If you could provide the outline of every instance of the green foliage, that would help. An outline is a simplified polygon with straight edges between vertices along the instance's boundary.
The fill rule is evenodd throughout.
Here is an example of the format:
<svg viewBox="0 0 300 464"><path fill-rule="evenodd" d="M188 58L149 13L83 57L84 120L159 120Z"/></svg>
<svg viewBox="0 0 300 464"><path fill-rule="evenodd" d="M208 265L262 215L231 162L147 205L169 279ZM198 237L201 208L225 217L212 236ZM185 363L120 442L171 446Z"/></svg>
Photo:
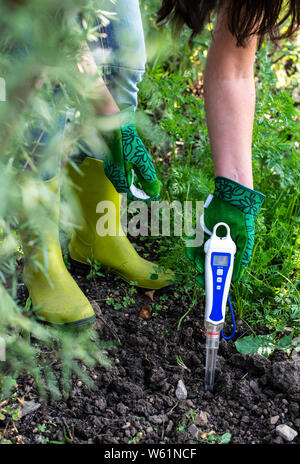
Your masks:
<svg viewBox="0 0 300 464"><path fill-rule="evenodd" d="M244 337L236 341L235 344L238 352L245 354L259 354L265 357L269 357L276 350L281 350L287 353L291 353L292 349L297 349L299 352L300 344L293 343L293 335L292 333L288 335L284 336L278 340L276 338L276 331L272 334L264 335L252 335Z"/></svg>
<svg viewBox="0 0 300 464"><path fill-rule="evenodd" d="M24 255L20 238L25 233L32 237L36 231L42 230L47 220L47 214L40 199L46 194L41 178L47 173L55 174L60 164L64 165L66 159L78 139L99 123L91 101L93 90L93 79L88 75L79 73L76 66L85 39L95 40L95 33L89 20L94 4L93 0L43 0L27 0L24 5L16 8L10 7L6 1L0 3L0 77L5 80L6 101L0 101L0 125L1 147L0 172L0 334L6 345L6 362L0 362L0 398L6 398L20 374L32 375L42 395L51 395L55 398L70 391L72 375L79 376L90 386L91 382L83 367L100 364L109 369L110 363L103 351L112 345L103 343L93 329L76 333L42 325L33 318L30 298L25 304L20 298L23 283L21 275ZM66 109L74 114L76 123L62 137L59 128L60 119L64 117ZM30 135L33 127L50 134L46 144L38 141L33 144ZM62 228L69 231L71 214L67 204L63 201L61 222ZM79 28L75 20L80 9L87 21L85 28ZM51 360L61 361L60 375L54 371ZM91 275L99 275L100 267L94 267ZM100 21L104 18L101 11L97 10ZM45 243L40 244L46 257Z"/></svg>
<svg viewBox="0 0 300 464"><path fill-rule="evenodd" d="M283 329L287 325L293 326L298 334L300 315L299 274L299 185L297 181L299 160L299 112L290 95L291 88L281 89L276 87L278 77L272 67L271 55L266 44L257 55L257 102L253 141L253 158L255 186L259 190L265 192L266 198L262 213L257 222L255 253L241 286L234 288L240 315L248 315L249 321L263 323L271 329L279 326Z"/></svg>
<svg viewBox="0 0 300 464"><path fill-rule="evenodd" d="M212 431L212 432L206 434L202 434L203 438L200 438L200 443L209 444L229 444L231 441L232 436L231 433L227 432L221 435L219 435L216 433Z"/></svg>
<svg viewBox="0 0 300 464"><path fill-rule="evenodd" d="M6 361L0 363L0 384L1 398L7 397L10 391L15 385L15 381L20 374L32 375L41 393L45 396L50 395L57 400L62 394L69 394L72 375L79 377L88 385L92 385L91 380L83 368L82 363L91 367L100 364L107 368L111 366L110 361L104 353L104 349L112 349L114 345L108 342L101 342L97 333L92 329L80 331L72 329L64 330L53 327L48 327L37 322L32 318L28 317L28 313L23 313L5 290L1 288L1 302L5 310L1 315L1 331L6 343ZM58 378L51 361L55 360L54 356L63 363Z"/></svg>
<svg viewBox="0 0 300 464"><path fill-rule="evenodd" d="M298 37L294 41L284 40L277 49L267 41L258 52L255 67L255 75L257 96L255 121L253 133L253 167L255 188L266 195L266 200L256 222L256 242L251 262L245 273L241 282L232 285L231 296L235 313L252 325L263 325L272 330L282 330L287 326L292 327L294 335L299 334L300 307L299 280L299 147L300 140L299 123L299 79L300 75ZM152 8L149 1L143 0L142 4L147 28L147 45L150 55L146 76L140 86L140 100L143 110L143 133L147 144L157 161L156 165L164 185L162 199L204 201L213 190L214 175L208 136L206 127L202 86L205 61L211 38L212 24L208 24L201 35L188 45L188 30L179 39L172 42L169 28L165 25L159 30L155 22L156 3ZM195 280L195 270L184 256L184 241L174 236L160 239L157 253L163 265L173 267L177 272L177 290L186 295L190 302L188 313L204 294L192 284Z"/></svg>
<svg viewBox="0 0 300 464"><path fill-rule="evenodd" d="M93 262L89 259L88 258L87 262L90 266L90 270L87 276L85 277L89 280L96 277L103 277L104 275L102 271L101 270L102 264L96 260L93 261Z"/></svg>

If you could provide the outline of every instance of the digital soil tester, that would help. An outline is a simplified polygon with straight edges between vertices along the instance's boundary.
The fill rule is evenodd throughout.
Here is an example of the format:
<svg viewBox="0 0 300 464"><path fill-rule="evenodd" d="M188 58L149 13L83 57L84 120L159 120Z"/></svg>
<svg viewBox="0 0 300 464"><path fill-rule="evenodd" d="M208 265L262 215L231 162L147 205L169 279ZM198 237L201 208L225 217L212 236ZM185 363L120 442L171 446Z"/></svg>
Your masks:
<svg viewBox="0 0 300 464"><path fill-rule="evenodd" d="M207 241L204 246L205 255L205 284L206 296L205 317L206 339L206 357L205 390L212 390L214 382L214 378L217 353L219 345L220 335L224 325L226 307L233 269L236 246L230 235L230 228L226 223L220 222L214 226L212 235ZM227 234L223 237L217 236L217 228L225 227Z"/></svg>

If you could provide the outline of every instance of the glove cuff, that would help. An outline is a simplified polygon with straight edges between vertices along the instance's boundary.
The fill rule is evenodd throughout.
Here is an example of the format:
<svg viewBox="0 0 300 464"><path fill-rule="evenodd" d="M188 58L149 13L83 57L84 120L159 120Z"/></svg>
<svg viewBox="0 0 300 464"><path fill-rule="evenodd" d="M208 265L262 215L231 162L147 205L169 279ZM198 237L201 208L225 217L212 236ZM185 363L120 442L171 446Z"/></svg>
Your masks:
<svg viewBox="0 0 300 464"><path fill-rule="evenodd" d="M236 207L240 210L246 214L251 216L256 217L262 205L265 198L265 195L258 191L249 188L241 184L230 179L224 177L218 176L215 180L215 191L214 196L227 202Z"/></svg>
<svg viewBox="0 0 300 464"><path fill-rule="evenodd" d="M119 116L120 123L120 127L131 125L135 125L135 107L133 106L128 106L120 111Z"/></svg>
<svg viewBox="0 0 300 464"><path fill-rule="evenodd" d="M129 106L116 113L99 116L99 120L101 124L101 133L108 134L112 134L114 131L119 130L123 127L130 125L135 125L135 110L134 106Z"/></svg>

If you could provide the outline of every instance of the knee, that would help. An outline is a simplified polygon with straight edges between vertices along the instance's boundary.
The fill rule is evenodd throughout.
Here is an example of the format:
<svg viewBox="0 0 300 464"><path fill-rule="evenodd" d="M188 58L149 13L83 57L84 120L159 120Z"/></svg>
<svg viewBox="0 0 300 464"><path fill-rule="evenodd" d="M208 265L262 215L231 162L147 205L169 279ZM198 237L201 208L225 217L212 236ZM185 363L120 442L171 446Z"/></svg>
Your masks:
<svg viewBox="0 0 300 464"><path fill-rule="evenodd" d="M131 27L127 30L129 31L120 30L118 34L119 34L119 47L115 50L112 51L113 55L113 60L115 65L137 71L144 71L146 63L146 54L143 31L137 28Z"/></svg>

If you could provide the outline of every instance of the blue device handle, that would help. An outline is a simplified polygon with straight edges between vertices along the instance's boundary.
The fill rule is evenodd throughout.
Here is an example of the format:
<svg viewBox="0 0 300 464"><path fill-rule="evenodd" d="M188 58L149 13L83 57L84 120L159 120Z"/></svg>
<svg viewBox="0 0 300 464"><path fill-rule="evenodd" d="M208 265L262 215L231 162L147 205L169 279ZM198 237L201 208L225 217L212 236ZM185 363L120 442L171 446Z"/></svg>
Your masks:
<svg viewBox="0 0 300 464"><path fill-rule="evenodd" d="M213 252L211 256L211 264L213 283L213 295L212 306L211 311L209 315L209 319L213 322L218 323L224 322L225 314L223 311L223 307L227 304L222 300L227 299L227 296L223 294L226 290L225 285L228 272L231 262L231 257L230 253ZM216 260L219 260L222 259L224 264L223 265L215 264Z"/></svg>

